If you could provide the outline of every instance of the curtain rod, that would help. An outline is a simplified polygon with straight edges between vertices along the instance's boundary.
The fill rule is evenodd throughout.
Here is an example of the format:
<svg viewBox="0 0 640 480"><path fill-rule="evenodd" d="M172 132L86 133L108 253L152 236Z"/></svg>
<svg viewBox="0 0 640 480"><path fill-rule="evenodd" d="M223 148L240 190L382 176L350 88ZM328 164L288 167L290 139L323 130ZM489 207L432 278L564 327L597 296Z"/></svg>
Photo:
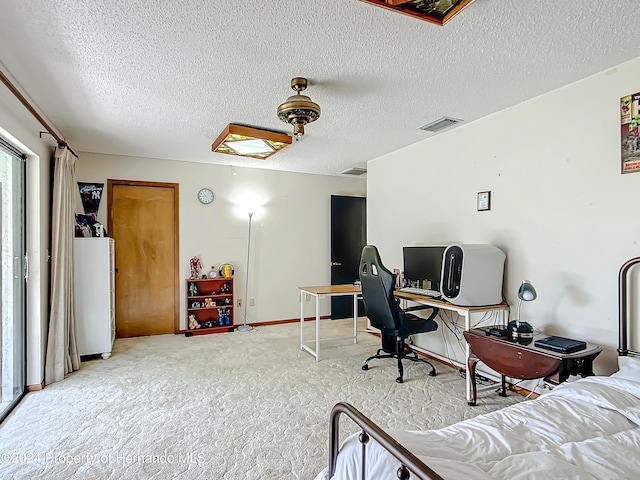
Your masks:
<svg viewBox="0 0 640 480"><path fill-rule="evenodd" d="M11 82L5 74L0 69L0 79L10 91L36 119L47 131L48 133L52 135L57 142L59 147L66 147L77 158L79 157L66 142L66 141L57 134L42 117L32 106L28 101L21 93Z"/></svg>

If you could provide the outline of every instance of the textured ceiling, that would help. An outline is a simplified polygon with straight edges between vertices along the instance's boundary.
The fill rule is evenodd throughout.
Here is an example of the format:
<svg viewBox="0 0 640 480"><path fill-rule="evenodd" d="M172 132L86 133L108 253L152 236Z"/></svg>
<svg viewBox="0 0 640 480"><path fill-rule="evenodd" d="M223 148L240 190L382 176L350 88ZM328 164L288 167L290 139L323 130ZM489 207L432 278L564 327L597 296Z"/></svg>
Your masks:
<svg viewBox="0 0 640 480"><path fill-rule="evenodd" d="M532 1L477 0L443 27L355 0L181 0L0 0L0 68L12 77L76 152L91 152L234 165L333 175L351 167L365 167L368 160L435 135L417 128L445 114L469 122L639 56L640 52L640 0L604 2L600 0ZM292 93L289 80L297 75L310 79L306 94L323 108L320 120L307 126L303 139L265 161L211 153L211 143L228 123L242 123L291 133L292 128L278 120L275 109Z"/></svg>

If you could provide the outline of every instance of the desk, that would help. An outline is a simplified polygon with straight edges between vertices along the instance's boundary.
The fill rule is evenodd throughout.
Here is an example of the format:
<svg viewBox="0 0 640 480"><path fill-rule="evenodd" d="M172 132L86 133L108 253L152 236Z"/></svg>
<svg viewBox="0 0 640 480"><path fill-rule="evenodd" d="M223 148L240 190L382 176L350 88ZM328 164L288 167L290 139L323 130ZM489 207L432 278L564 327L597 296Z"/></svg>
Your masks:
<svg viewBox="0 0 640 480"><path fill-rule="evenodd" d="M329 340L352 339L357 343L357 326L358 304L358 298L361 294L361 287L348 284L348 285L315 286L307 287L299 287L301 308L300 312L301 338L301 349L307 351L316 358L316 361L320 361L320 342ZM353 295L353 310L354 314L353 321L353 336L343 337L335 337L320 340L320 323L319 302L320 298L335 296L343 296L346 295ZM305 320L304 315L305 293L315 297L315 350L307 344L311 342L305 342L304 337L304 324Z"/></svg>
<svg viewBox="0 0 640 480"><path fill-rule="evenodd" d="M400 291L396 290L394 294L396 297L402 299L429 306L433 306L440 309L454 312L464 318L465 326L465 332L471 328L470 317L472 313L484 313L492 311L501 311L508 312L509 305L505 303L485 306L457 306L445 301L439 300L424 296ZM467 372L466 379L466 392L467 402L471 401L473 390L475 386L472 382L471 376ZM466 362L468 363L471 353L468 342L465 347ZM433 354L431 352L420 349L412 344L411 348L427 354Z"/></svg>
<svg viewBox="0 0 640 480"><path fill-rule="evenodd" d="M570 375L593 376L593 361L600 353L602 349L598 345L587 344L586 349L574 353L564 354L536 347L533 342L537 339L547 337L546 333L535 335L531 343L524 345L518 343L506 337L487 336L484 329L475 328L463 333L470 347L471 354L468 359L468 369L467 378L472 380L472 395L468 405L475 405L477 396L475 381L475 370L477 362L481 361L490 368L501 374L501 385L500 394L505 397L505 376L516 379L529 380L544 378L547 382L557 385L567 380Z"/></svg>

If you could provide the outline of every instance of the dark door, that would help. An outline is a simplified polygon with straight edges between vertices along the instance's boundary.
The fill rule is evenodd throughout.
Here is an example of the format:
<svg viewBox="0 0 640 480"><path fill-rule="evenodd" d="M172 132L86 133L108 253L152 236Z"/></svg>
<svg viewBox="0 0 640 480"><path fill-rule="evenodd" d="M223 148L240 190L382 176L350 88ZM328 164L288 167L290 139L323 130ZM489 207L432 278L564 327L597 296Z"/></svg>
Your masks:
<svg viewBox="0 0 640 480"><path fill-rule="evenodd" d="M362 250L366 243L366 198L358 197L331 195L331 285L351 284L359 278L358 268ZM335 319L353 317L353 300L351 296L331 297L331 318ZM364 309L360 300L359 307L359 315L363 315Z"/></svg>

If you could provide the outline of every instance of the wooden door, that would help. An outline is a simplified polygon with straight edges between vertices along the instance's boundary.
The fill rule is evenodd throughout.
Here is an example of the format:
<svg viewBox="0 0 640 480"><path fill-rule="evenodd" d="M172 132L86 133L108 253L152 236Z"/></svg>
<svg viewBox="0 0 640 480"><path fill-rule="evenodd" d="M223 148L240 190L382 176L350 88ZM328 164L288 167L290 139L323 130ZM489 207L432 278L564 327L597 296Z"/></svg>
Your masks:
<svg viewBox="0 0 640 480"><path fill-rule="evenodd" d="M178 272L178 184L112 180L108 180L108 205L109 213L108 232L115 239L116 289L116 338L174 333L179 331L179 290L180 286Z"/></svg>

